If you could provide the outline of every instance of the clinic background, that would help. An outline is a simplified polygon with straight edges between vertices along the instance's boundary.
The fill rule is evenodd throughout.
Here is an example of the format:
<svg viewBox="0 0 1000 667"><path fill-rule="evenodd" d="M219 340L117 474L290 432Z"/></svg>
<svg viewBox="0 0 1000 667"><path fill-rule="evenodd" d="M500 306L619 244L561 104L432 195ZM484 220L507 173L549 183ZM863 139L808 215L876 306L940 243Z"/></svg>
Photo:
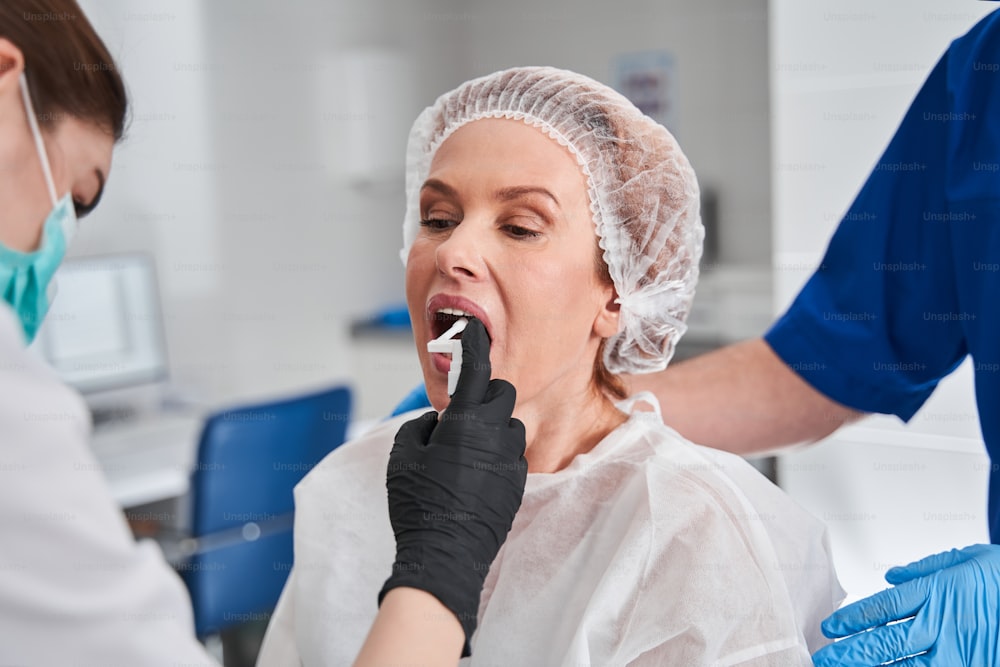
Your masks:
<svg viewBox="0 0 1000 667"><path fill-rule="evenodd" d="M143 251L155 258L172 387L211 408L291 394L346 380L355 389L355 421L379 419L420 380L419 367L407 337L358 324L403 299L401 248L404 142L411 122L437 95L472 77L514 65L543 64L569 68L611 84L616 58L646 51L667 51L675 64L674 131L713 202L716 251L703 271L683 355L762 333L819 263L827 240L889 139L918 87L950 41L995 7L975 0L936 1L646 0L565 2L457 0L292 1L238 0L80 0L124 72L132 96L134 121L117 155L103 204L82 226L71 256ZM781 485L830 526L840 576L852 599L879 589L885 568L946 548L986 540L985 496L988 467L976 419L968 366L946 381L905 432L892 418L872 418L808 450L779 457L777 472Z"/></svg>
<svg viewBox="0 0 1000 667"><path fill-rule="evenodd" d="M722 260L737 266L766 267L770 259L770 222L766 3L602 3L378 2L158 1L94 0L83 3L120 62L134 99L134 118L127 142L118 151L100 224L87 225L76 254L143 248L156 253L174 378L216 400L243 398L371 372L354 364L349 323L402 300L401 233L405 137L415 116L440 94L467 79L513 65L541 63L570 68L606 81L617 54L653 49L670 50L678 64L678 134L703 183L720 189L727 228L719 237ZM368 409L363 395L358 408L370 419L391 408L392 396Z"/></svg>

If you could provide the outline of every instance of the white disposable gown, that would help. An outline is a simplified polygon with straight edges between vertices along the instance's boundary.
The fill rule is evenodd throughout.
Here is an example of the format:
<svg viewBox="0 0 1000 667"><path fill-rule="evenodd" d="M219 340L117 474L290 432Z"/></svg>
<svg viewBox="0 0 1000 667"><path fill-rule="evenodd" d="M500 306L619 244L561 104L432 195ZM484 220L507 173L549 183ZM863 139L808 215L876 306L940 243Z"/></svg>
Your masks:
<svg viewBox="0 0 1000 667"><path fill-rule="evenodd" d="M692 444L661 423L659 413L635 410L635 399L619 404L631 417L586 454L577 456L566 469L550 474L529 474L523 502L504 546L489 570L480 602L478 629L472 640L472 656L461 665L567 667L645 665L810 665L809 653L824 643L818 623L837 607L844 594L834 574L825 528L739 457ZM259 665L350 666L377 612L377 595L394 562L395 542L387 511L385 480L389 452L398 427L418 413L408 413L333 451L296 487L295 563L266 637ZM640 397L658 409L651 395Z"/></svg>
<svg viewBox="0 0 1000 667"><path fill-rule="evenodd" d="M190 601L182 583L153 543L136 544L88 445L92 422L79 394L63 385L52 371L25 349L20 324L7 304L0 302L0 541L0 665L66 665L177 666L216 665L195 639Z"/></svg>

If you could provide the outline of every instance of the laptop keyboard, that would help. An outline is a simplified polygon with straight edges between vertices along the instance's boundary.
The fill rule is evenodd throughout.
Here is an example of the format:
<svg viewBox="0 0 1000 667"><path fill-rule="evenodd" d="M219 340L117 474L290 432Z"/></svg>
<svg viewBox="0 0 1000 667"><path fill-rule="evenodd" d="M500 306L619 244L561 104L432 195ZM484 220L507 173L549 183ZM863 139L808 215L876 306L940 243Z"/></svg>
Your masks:
<svg viewBox="0 0 1000 667"><path fill-rule="evenodd" d="M198 437L202 419L191 415L174 415L164 414L133 419L108 421L95 427L92 436L92 448L98 456L115 454L133 450L155 448L179 437L187 439Z"/></svg>
<svg viewBox="0 0 1000 667"><path fill-rule="evenodd" d="M131 422L116 421L104 424L95 429L91 443L92 449L116 499L125 507L138 505L180 495L186 492L189 475L196 461L198 441L203 421L200 416L163 414L144 418Z"/></svg>

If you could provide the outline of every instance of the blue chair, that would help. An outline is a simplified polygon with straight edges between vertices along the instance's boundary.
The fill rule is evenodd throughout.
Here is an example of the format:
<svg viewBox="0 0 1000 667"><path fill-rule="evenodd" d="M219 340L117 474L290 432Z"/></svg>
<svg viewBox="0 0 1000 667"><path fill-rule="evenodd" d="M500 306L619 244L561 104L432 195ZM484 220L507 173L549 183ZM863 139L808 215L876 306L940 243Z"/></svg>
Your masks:
<svg viewBox="0 0 1000 667"><path fill-rule="evenodd" d="M178 567L191 595L197 635L204 638L246 621L266 619L274 608L292 566L293 556L292 530L294 513L293 488L326 454L344 442L351 411L351 393L345 386L291 399L227 410L208 417L200 438L198 458L191 482L192 523L185 553L190 554Z"/></svg>

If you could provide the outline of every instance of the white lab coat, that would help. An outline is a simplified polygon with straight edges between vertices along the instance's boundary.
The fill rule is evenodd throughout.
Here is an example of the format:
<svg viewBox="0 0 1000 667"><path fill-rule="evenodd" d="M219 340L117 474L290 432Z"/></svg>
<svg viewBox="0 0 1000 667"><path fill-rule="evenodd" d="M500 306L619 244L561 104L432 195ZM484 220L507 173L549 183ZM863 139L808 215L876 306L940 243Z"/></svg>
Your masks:
<svg viewBox="0 0 1000 667"><path fill-rule="evenodd" d="M473 654L462 666L602 667L684 665L812 665L808 654L824 644L818 623L837 607L844 594L836 578L824 526L739 457L692 444L662 424L659 413L634 411L634 400L619 404L631 417L587 454L577 456L566 469L550 474L529 474L523 502L504 546L489 570L480 602L478 630L471 641ZM361 646L377 610L376 597L394 562L395 543L387 511L385 477L393 436L411 412L332 452L296 487L295 564L270 624L258 665L348 666Z"/></svg>
<svg viewBox="0 0 1000 667"><path fill-rule="evenodd" d="M0 302L0 664L18 665L139 666L216 665L194 637L192 612L185 588L154 543L136 543L88 445L91 423L85 404L77 393L62 384L50 369L26 351L19 321L6 303Z"/></svg>

